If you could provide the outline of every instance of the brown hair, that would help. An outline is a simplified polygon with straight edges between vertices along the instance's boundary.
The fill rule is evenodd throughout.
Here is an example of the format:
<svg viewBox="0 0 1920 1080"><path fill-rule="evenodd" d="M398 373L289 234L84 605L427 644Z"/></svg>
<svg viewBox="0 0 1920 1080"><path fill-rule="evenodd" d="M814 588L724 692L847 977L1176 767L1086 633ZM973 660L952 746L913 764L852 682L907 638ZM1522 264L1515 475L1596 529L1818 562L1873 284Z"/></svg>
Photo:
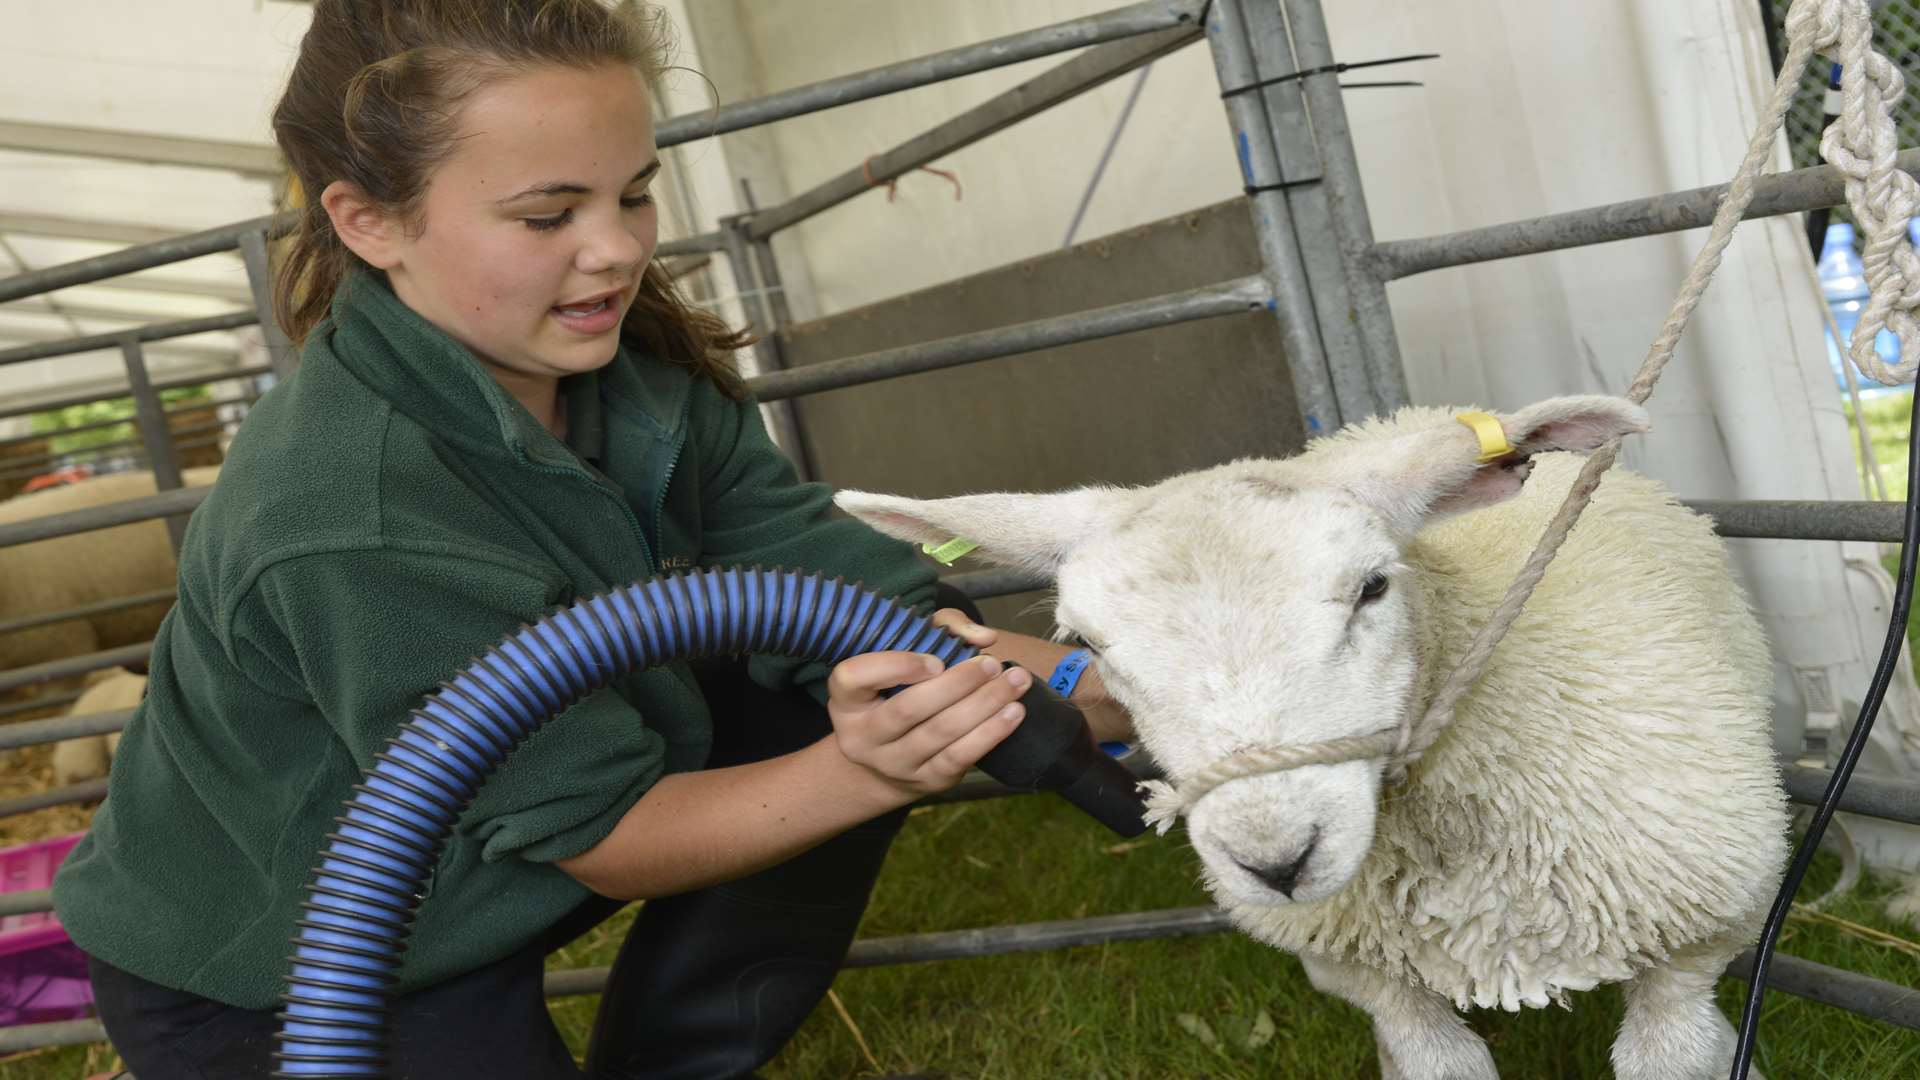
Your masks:
<svg viewBox="0 0 1920 1080"><path fill-rule="evenodd" d="M405 220L417 216L431 174L453 149L461 101L490 82L542 64L585 69L612 63L633 67L652 85L665 65L670 40L665 16L651 5L623 3L615 9L598 0L318 0L283 97L272 115L275 138L296 182L307 196L296 226L284 245L274 295L276 317L297 343L326 315L334 294L358 259L342 244L317 196L332 182L345 179ZM621 331L666 360L708 376L732 397L745 392L726 355L750 343L750 335L685 302L662 266L649 264Z"/></svg>

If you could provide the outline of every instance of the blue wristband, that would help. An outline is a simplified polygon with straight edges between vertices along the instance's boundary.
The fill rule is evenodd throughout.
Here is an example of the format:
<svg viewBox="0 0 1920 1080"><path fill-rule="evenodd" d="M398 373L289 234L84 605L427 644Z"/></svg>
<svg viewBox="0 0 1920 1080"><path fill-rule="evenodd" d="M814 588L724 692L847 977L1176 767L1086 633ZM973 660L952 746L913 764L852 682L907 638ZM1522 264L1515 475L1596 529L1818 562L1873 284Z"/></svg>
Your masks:
<svg viewBox="0 0 1920 1080"><path fill-rule="evenodd" d="M1089 650L1079 649L1066 654L1056 665L1048 681L1049 687L1064 700L1069 698L1091 661ZM1133 749L1128 743L1115 741L1099 742L1099 748L1113 758L1125 757Z"/></svg>
<svg viewBox="0 0 1920 1080"><path fill-rule="evenodd" d="M1089 651L1085 649L1079 649L1068 653L1059 660L1048 679L1048 686L1062 699L1069 699L1091 659Z"/></svg>

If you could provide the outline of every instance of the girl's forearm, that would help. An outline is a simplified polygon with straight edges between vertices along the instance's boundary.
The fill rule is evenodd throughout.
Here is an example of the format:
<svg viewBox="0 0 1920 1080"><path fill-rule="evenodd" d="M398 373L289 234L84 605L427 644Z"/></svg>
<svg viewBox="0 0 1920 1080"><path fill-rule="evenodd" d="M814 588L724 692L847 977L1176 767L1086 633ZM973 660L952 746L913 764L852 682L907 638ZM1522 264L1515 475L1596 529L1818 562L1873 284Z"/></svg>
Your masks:
<svg viewBox="0 0 1920 1080"><path fill-rule="evenodd" d="M1133 732L1130 718L1108 695L1096 671L1089 667L1082 675L1069 700L1081 709L1096 740L1132 740ZM1005 661L1019 665L1035 675L1036 679L1045 682L1062 657L1072 651L1074 647L997 628L997 640L984 651Z"/></svg>
<svg viewBox="0 0 1920 1080"><path fill-rule="evenodd" d="M733 767L672 774L661 778L634 804L609 835L591 849L555 864L598 894L628 900L666 896L732 880L778 864L854 826L911 801L847 760L830 736L796 753Z"/></svg>

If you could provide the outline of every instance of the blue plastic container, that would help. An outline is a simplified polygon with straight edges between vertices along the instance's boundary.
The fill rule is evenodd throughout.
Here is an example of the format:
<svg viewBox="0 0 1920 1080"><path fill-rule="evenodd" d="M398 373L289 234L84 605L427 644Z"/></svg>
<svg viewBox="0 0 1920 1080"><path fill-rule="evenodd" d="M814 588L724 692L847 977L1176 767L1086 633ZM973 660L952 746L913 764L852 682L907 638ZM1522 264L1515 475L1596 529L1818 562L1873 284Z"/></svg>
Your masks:
<svg viewBox="0 0 1920 1080"><path fill-rule="evenodd" d="M1830 364L1838 385L1844 393L1847 379L1841 365L1852 362L1845 357L1846 344L1869 297L1863 266L1854 246L1855 234L1853 224L1835 223L1828 226L1822 252L1817 267L1823 295L1843 339L1837 344L1830 334L1826 335ZM1876 337L1875 350L1888 365L1897 363L1901 355L1898 338L1883 330ZM1905 391L1905 386L1887 386L1856 373L1862 395ZM1920 245L1920 218L1910 222L1910 234Z"/></svg>

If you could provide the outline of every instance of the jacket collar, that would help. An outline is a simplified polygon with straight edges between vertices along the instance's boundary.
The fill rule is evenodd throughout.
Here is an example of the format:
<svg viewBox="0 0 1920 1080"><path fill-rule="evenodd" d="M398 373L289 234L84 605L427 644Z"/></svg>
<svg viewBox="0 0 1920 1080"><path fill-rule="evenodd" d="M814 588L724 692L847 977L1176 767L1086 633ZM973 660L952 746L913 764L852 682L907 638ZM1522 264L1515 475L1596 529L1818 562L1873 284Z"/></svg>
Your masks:
<svg viewBox="0 0 1920 1080"><path fill-rule="evenodd" d="M679 368L639 355L637 346L624 339L612 362L598 370L562 379L568 414L568 445L556 438L486 371L468 349L400 301L382 274L356 267L335 293L328 324L317 328L313 340L381 398L428 429L469 451L521 459L542 465L577 468L579 457L599 459L608 431L607 403L616 401L632 407L617 410L623 420L636 415L657 439L675 436L682 421L689 380Z"/></svg>

